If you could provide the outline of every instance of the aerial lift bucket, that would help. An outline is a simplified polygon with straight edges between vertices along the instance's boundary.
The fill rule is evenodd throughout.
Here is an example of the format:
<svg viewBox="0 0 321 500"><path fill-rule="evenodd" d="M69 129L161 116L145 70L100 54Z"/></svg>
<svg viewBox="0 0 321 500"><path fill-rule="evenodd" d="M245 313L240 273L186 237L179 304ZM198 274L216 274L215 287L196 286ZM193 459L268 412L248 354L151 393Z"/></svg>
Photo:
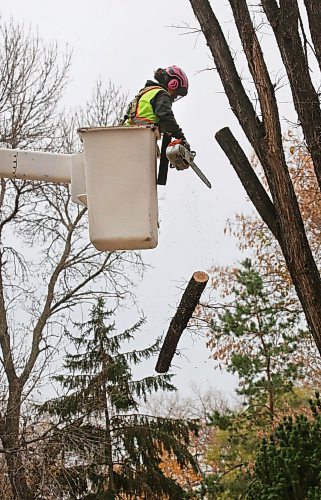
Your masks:
<svg viewBox="0 0 321 500"><path fill-rule="evenodd" d="M78 132L83 143L84 153L84 170L86 189L86 203L88 207L89 227L90 240L97 249L103 251L144 249L155 248L158 242L158 230L157 226L158 214L156 175L156 136L151 127L94 127L92 128L80 128Z"/></svg>

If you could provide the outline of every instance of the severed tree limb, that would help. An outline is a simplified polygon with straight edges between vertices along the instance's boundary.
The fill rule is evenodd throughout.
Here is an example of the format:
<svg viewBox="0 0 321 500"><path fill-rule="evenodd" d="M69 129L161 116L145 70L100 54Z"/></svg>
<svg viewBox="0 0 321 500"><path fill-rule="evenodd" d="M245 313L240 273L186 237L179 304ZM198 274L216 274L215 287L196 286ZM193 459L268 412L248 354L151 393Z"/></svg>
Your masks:
<svg viewBox="0 0 321 500"><path fill-rule="evenodd" d="M207 284L209 277L205 272L199 271L194 273L185 290L176 312L171 322L162 347L158 359L155 369L158 373L163 373L168 371L176 349L178 342L194 311L199 302L201 295Z"/></svg>
<svg viewBox="0 0 321 500"><path fill-rule="evenodd" d="M280 229L278 215L274 205L260 181L253 169L244 152L232 133L228 127L226 127L218 131L215 135L216 140L228 158L235 171L239 178L249 197L262 218L276 238L280 239Z"/></svg>

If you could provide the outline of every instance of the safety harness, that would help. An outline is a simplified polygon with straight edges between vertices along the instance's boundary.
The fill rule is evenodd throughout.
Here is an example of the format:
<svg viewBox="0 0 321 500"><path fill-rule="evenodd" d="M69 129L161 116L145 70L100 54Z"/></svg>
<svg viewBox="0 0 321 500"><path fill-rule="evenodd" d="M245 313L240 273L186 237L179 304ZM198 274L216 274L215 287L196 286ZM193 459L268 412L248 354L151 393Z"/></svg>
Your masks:
<svg viewBox="0 0 321 500"><path fill-rule="evenodd" d="M162 86L149 86L141 89L129 105L127 112L124 118L124 125L148 125L155 124L157 127L158 118L154 113L150 101L159 91L167 92ZM171 135L167 133L163 134L160 158L159 168L157 182L158 185L166 185L169 161L166 156L166 149L171 140ZM149 101L145 102L146 108L144 109L140 109L140 100L147 92L152 92L152 95ZM139 113L146 114L142 118Z"/></svg>
<svg viewBox="0 0 321 500"><path fill-rule="evenodd" d="M124 124L133 125L147 125L158 122L158 118L154 113L151 105L149 101L145 103L146 107L145 112L145 116L140 116L140 102L142 97L149 92L154 91L151 96L150 100L160 91L167 92L163 87L159 86L149 86L140 90L139 92L131 102L129 105L127 112L124 118Z"/></svg>

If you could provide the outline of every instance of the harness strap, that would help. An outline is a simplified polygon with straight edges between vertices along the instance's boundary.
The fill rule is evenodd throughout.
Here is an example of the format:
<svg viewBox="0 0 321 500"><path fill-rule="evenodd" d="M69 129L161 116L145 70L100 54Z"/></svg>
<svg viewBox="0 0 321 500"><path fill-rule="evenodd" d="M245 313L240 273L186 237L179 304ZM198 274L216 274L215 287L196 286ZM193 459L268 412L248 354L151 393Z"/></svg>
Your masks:
<svg viewBox="0 0 321 500"><path fill-rule="evenodd" d="M123 121L130 120L131 124L142 125L154 123L152 121L145 118L139 118L137 115L139 103L140 100L143 95L152 90L158 89L163 91L166 92L166 90L162 87L158 85L153 86L145 87L144 88L139 91L139 92L131 102L129 105L127 112Z"/></svg>

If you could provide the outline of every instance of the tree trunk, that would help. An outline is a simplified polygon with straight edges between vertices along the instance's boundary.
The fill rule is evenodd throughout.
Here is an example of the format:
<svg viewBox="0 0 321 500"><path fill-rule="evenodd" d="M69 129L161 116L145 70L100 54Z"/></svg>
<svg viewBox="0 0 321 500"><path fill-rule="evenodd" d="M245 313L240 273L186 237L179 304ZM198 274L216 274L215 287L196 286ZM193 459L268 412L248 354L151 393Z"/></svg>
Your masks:
<svg viewBox="0 0 321 500"><path fill-rule="evenodd" d="M28 486L26 476L25 469L21 452L19 449L19 427L21 407L21 389L17 381L14 385L9 388L9 395L6 416L3 431L1 438L4 447L6 451L5 455L7 467L7 471L12 490L12 496L14 500L33 500L35 497Z"/></svg>
<svg viewBox="0 0 321 500"><path fill-rule="evenodd" d="M115 500L116 496L115 484L114 477L114 472L113 451L111 429L111 423L109 414L108 403L107 381L108 365L107 355L103 350L102 376L103 374L102 387L102 396L104 407L104 417L105 435L104 452L103 463L107 464L108 470L108 488L107 490L108 500Z"/></svg>
<svg viewBox="0 0 321 500"><path fill-rule="evenodd" d="M280 244L287 266L310 328L318 349L321 355L321 278L306 235L299 207L287 166L283 148L279 114L274 90L252 20L246 0L229 0L247 61L258 95L262 120L258 118L243 86L235 65L229 46L208 0L189 0L211 51L231 107L259 159L265 174L272 198L271 203L267 194L262 195L262 189L248 164L244 161L245 155L240 155L233 136L226 128L219 132L216 137L230 160L254 205ZM312 84L308 69L308 61L304 59L304 55L298 34L298 11L296 1L283 0L279 9L276 0L262 0L262 5L273 29L289 79L295 105L314 165L316 176L321 187L321 113L317 95Z"/></svg>
<svg viewBox="0 0 321 500"><path fill-rule="evenodd" d="M317 0L304 0L305 5L307 12L312 41L314 46L315 51L315 55L319 65L321 71L321 33L320 29L321 9L321 2Z"/></svg>
<svg viewBox="0 0 321 500"><path fill-rule="evenodd" d="M176 349L178 342L192 315L197 305L209 278L207 274L204 272L199 271L194 273L187 286L181 300L176 313L171 322L162 347L155 369L159 373L163 373L168 371Z"/></svg>
<svg viewBox="0 0 321 500"><path fill-rule="evenodd" d="M313 84L310 74L309 62L302 45L302 37L299 31L299 19L300 13L297 1L291 0L281 0L279 9L275 0L262 0L262 6L274 33L289 81L293 97L293 101L313 163L320 190L321 188L321 112L319 100L319 96Z"/></svg>

